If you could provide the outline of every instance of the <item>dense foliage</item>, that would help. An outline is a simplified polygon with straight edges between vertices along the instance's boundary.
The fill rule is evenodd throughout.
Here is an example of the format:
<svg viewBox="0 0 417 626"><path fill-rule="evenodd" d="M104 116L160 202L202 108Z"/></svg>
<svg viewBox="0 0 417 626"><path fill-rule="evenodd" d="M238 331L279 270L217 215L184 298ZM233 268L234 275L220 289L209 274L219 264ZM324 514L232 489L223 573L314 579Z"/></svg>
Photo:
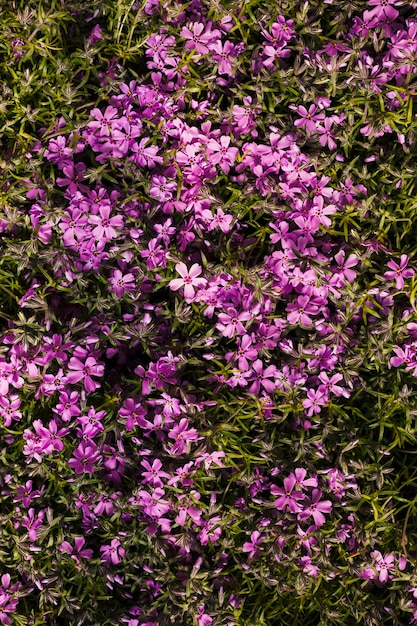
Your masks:
<svg viewBox="0 0 417 626"><path fill-rule="evenodd" d="M416 187L417 4L399 0L266 2L262 0L116 1L16 0L0 8L0 202L0 465L0 623L21 625L258 626L417 623L417 430Z"/></svg>

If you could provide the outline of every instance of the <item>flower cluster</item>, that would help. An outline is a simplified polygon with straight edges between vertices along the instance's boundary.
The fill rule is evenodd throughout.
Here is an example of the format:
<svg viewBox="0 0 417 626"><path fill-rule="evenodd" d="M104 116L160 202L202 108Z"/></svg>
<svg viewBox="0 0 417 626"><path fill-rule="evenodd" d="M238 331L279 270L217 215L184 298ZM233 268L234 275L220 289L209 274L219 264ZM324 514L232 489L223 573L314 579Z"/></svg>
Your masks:
<svg viewBox="0 0 417 626"><path fill-rule="evenodd" d="M4 195L14 199L0 208L1 246L0 417L4 470L1 483L4 560L0 593L0 623L44 620L138 626L250 624L297 618L306 622L350 623L372 614L375 625L415 617L413 559L406 546L415 529L414 475L405 456L414 453L415 434L412 381L417 376L413 215L414 86L417 23L410 4L370 0L364 10L336 1L320 8L298 1L286 9L194 1L176 5L150 0L126 8L109 2L59 15L70 21L76 49L85 62L79 82L97 81L80 105L68 90L59 95L71 104L71 113L56 111L53 126L44 116L20 163L12 145L5 158L18 169L12 183L4 163ZM19 17L33 30L5 44L12 78L38 52L46 69L52 43L44 44L45 27L29 9Z"/></svg>

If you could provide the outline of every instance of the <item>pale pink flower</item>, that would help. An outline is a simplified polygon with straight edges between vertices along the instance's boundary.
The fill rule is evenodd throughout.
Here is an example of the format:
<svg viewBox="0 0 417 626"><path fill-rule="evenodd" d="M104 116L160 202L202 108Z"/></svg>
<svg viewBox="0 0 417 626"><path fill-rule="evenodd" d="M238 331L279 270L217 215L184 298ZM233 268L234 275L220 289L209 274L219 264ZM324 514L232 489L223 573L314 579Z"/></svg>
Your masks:
<svg viewBox="0 0 417 626"><path fill-rule="evenodd" d="M176 271L180 274L181 278L170 280L169 286L172 290L176 291L183 287L184 287L184 297L187 302L191 302L195 295L195 287L200 287L206 284L206 279L200 276L202 269L200 265L196 263L192 264L190 271L184 263L181 262L176 265Z"/></svg>

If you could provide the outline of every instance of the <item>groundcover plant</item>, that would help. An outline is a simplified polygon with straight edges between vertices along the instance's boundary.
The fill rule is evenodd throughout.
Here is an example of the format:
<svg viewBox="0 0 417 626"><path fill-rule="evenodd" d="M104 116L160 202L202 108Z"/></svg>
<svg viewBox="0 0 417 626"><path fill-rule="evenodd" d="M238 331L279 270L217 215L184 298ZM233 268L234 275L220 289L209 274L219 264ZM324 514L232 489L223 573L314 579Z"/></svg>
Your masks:
<svg viewBox="0 0 417 626"><path fill-rule="evenodd" d="M165 626L398 625L417 623L417 420L416 195L417 4L401 0L335 1L193 0L15 1L3 2L0 11L0 146L0 624L23 625Z"/></svg>

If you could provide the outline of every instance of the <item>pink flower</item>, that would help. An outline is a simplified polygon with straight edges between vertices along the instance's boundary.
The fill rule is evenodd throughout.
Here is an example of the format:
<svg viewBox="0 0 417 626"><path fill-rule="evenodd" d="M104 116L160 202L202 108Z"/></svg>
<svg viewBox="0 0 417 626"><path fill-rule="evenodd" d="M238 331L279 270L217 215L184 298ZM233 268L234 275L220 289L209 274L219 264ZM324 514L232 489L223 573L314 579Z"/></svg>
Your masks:
<svg viewBox="0 0 417 626"><path fill-rule="evenodd" d="M296 489L297 484L295 476L291 475L284 479L284 490L274 485L272 485L270 490L272 495L278 495L279 497L275 499L274 506L279 510L288 510L293 513L297 513L301 511L303 507L297 502L305 499L305 495Z"/></svg>
<svg viewBox="0 0 417 626"><path fill-rule="evenodd" d="M150 196L160 201L161 202L165 202L172 199L174 190L175 192L177 185L174 181L168 182L166 178L167 177L154 175L152 178L152 184L149 191Z"/></svg>
<svg viewBox="0 0 417 626"><path fill-rule="evenodd" d="M64 136L59 136L49 141L48 148L44 154L45 158L54 163L69 162L66 158L72 155L74 149L66 147L66 140Z"/></svg>
<svg viewBox="0 0 417 626"><path fill-rule="evenodd" d="M12 624L12 619L6 613L15 613L18 603L18 598L13 598L10 594L6 593L0 593L0 623L7 626Z"/></svg>
<svg viewBox="0 0 417 626"><path fill-rule="evenodd" d="M100 457L97 447L92 441L88 442L81 442L78 447L73 453L73 457L69 459L68 464L77 474L90 473L94 473L94 464Z"/></svg>
<svg viewBox="0 0 417 626"><path fill-rule="evenodd" d="M320 386L318 390L310 389L307 392L307 398L303 400L302 405L304 409L308 409L306 411L307 416L310 417L314 414L321 413L321 406L327 404L329 400L327 390L324 386Z"/></svg>
<svg viewBox="0 0 417 626"><path fill-rule="evenodd" d="M303 326L308 326L312 324L312 319L309 314L313 315L319 313L319 307L313 303L308 295L304 295L297 297L296 302L288 304L286 309L288 313L287 319L290 324L299 324Z"/></svg>
<svg viewBox="0 0 417 626"><path fill-rule="evenodd" d="M116 565L119 564L125 555L125 551L122 547L119 539L116 538L112 540L110 545L105 545L100 547L100 552L102 552L101 559L103 563Z"/></svg>
<svg viewBox="0 0 417 626"><path fill-rule="evenodd" d="M404 285L404 279L414 276L415 271L411 268L406 268L409 258L406 254L402 254L400 258L400 262L399 266L394 260L388 261L387 265L392 271L385 272L383 277L390 281L391 279L396 281L396 289L403 289Z"/></svg>
<svg viewBox="0 0 417 626"><path fill-rule="evenodd" d="M36 541L37 537L37 529L42 525L43 519L45 514L43 510L39 511L36 518L35 516L35 512L33 508L30 508L27 515L24 516L22 520L22 526L28 529L29 539L32 542Z"/></svg>
<svg viewBox="0 0 417 626"><path fill-rule="evenodd" d="M109 106L105 110L104 114L97 108L92 109L90 113L91 118L92 116L97 121L92 121L88 123L88 128L94 130L94 131L98 130L100 136L107 137L111 134L111 130L112 126L118 119L119 112L115 107Z"/></svg>
<svg viewBox="0 0 417 626"><path fill-rule="evenodd" d="M196 507L193 499L198 500L202 497L197 491L191 491L190 495L193 497L191 498L186 494L179 494L177 504L178 513L175 518L175 522L181 526L185 526L187 521L187 517L191 518L192 522L199 527L202 514L202 510Z"/></svg>
<svg viewBox="0 0 417 626"><path fill-rule="evenodd" d="M94 381L91 377L92 376L98 377L104 375L104 365L98 363L94 357L89 356L84 363L76 357L71 357L68 366L70 372L68 372L67 377L68 381L72 384L83 380L86 391L91 392L100 386L100 384Z"/></svg>
<svg viewBox="0 0 417 626"><path fill-rule="evenodd" d="M316 129L319 135L319 142L322 147L324 147L327 145L330 150L334 150L337 146L336 142L334 140L334 134L331 129L333 122L332 118L326 117L323 124L317 125Z"/></svg>
<svg viewBox="0 0 417 626"><path fill-rule="evenodd" d="M209 626L212 624L213 620L209 615L205 613L205 609L204 605L200 605L198 609L198 613L195 615L197 622L197 626Z"/></svg>
<svg viewBox="0 0 417 626"><path fill-rule="evenodd" d="M211 31L209 24L204 24L199 22L189 23L189 27L183 27L180 34L183 38L187 40L185 47L189 50L195 49L198 54L206 54L210 51L206 44L207 44L215 39L218 39L221 35L220 31L217 30Z"/></svg>
<svg viewBox="0 0 417 626"><path fill-rule="evenodd" d="M388 553L383 556L380 551L376 550L370 554L374 562L371 567L365 568L362 572L362 577L367 580L376 580L380 583L385 583L390 579L392 579L395 571L396 559L394 553ZM405 566L402 562L400 569L404 569Z"/></svg>
<svg viewBox="0 0 417 626"><path fill-rule="evenodd" d="M243 546L242 550L249 553L248 557L250 561L259 556L260 552L259 545L261 545L263 537L259 531L252 532L250 537L251 541L249 542L245 542Z"/></svg>
<svg viewBox="0 0 417 626"><path fill-rule="evenodd" d="M108 240L116 238L117 234L115 227L120 229L123 225L123 218L119 214L110 218L111 208L110 206L100 206L98 215L93 215L88 218L89 223L95 225L92 232L93 236L97 239L100 240L104 238Z"/></svg>
<svg viewBox="0 0 417 626"><path fill-rule="evenodd" d="M238 154L238 148L234 147L230 147L230 142L231 140L229 136L222 136L219 141L211 138L207 145L207 157L212 164L219 164L220 168L227 174L230 170L230 168L234 163Z"/></svg>
<svg viewBox="0 0 417 626"><path fill-rule="evenodd" d="M298 514L298 520L301 521L308 519L309 517L313 517L315 526L320 526L324 524L326 520L324 514L325 513L330 513L332 509L332 505L331 501L327 500L321 500L322 492L318 489L313 489L310 503L305 509Z"/></svg>
<svg viewBox="0 0 417 626"><path fill-rule="evenodd" d="M247 321L251 319L251 313L248 311L237 313L236 309L228 306L227 313L219 313L218 318L218 322L215 327L221 332L224 337L231 338L237 334L245 334L245 328L242 323L243 321Z"/></svg>
<svg viewBox="0 0 417 626"><path fill-rule="evenodd" d="M71 557L76 563L80 563L79 558L91 559L93 555L93 549L84 549L85 541L84 537L74 537L75 548L69 542L65 541L62 542L59 549L63 552L67 554L71 555Z"/></svg>
<svg viewBox="0 0 417 626"><path fill-rule="evenodd" d="M202 277L198 278L202 272L200 264L194 263L191 267L189 271L184 263L180 262L175 267L176 271L180 274L181 278L171 280L169 284L170 288L175 291L184 286L184 295L186 302L192 302L195 295L195 287L200 287L206 284L207 280Z"/></svg>
<svg viewBox="0 0 417 626"><path fill-rule="evenodd" d="M117 297L122 297L126 291L134 291L135 287L134 279L134 275L131 273L124 274L119 270L117 269L113 271L111 278L109 278L110 290L114 292Z"/></svg>
<svg viewBox="0 0 417 626"><path fill-rule="evenodd" d="M172 429L168 433L168 437L176 440L175 442L170 450L171 453L175 454L182 454L188 451L190 442L195 442L199 439L198 432L195 428L189 428L189 423L187 418L182 418L179 423L174 425Z"/></svg>
<svg viewBox="0 0 417 626"><path fill-rule="evenodd" d="M232 75L233 69L232 63L231 59L236 57L237 51L237 47L229 41L222 42L218 41L210 45L210 50L212 54L213 58L218 64L218 73Z"/></svg>
<svg viewBox="0 0 417 626"><path fill-rule="evenodd" d="M302 105L295 107L295 105L290 106L289 108L296 111L300 117L300 118L294 121L294 126L298 128L305 127L307 131L316 131L316 122L322 121L325 117L324 113L320 112L316 113L317 109L317 105L311 104L308 109Z"/></svg>
<svg viewBox="0 0 417 626"><path fill-rule="evenodd" d="M345 387L337 385L337 383L343 380L343 376L339 373L334 374L330 379L326 372L321 372L319 375L319 379L324 384L319 386L319 390L326 392L332 393L338 397L343 396L347 398L351 395L350 394Z"/></svg>

